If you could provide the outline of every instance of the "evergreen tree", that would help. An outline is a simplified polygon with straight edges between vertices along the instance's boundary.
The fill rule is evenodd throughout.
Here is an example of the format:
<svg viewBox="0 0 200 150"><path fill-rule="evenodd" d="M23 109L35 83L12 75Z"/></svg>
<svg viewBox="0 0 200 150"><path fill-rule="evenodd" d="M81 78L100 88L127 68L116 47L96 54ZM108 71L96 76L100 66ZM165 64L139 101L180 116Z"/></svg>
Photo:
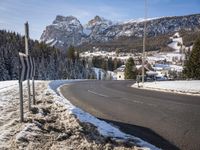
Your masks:
<svg viewBox="0 0 200 150"><path fill-rule="evenodd" d="M109 58L108 59L108 69L109 71L113 71L114 65L114 60L113 62L112 57L111 57Z"/></svg>
<svg viewBox="0 0 200 150"><path fill-rule="evenodd" d="M200 79L200 35L195 42L193 48L193 49L189 57L189 60L187 60L185 66L184 71L183 71L186 77L196 79Z"/></svg>
<svg viewBox="0 0 200 150"><path fill-rule="evenodd" d="M117 58L114 58L113 63L113 70L117 69L118 67L118 62Z"/></svg>
<svg viewBox="0 0 200 150"><path fill-rule="evenodd" d="M136 69L134 61L132 57L130 57L127 61L125 67L125 79L135 79L136 77Z"/></svg>
<svg viewBox="0 0 200 150"><path fill-rule="evenodd" d="M101 67L99 67L107 71L108 69L108 62L109 61L105 60L101 62Z"/></svg>
<svg viewBox="0 0 200 150"><path fill-rule="evenodd" d="M67 57L72 60L75 60L75 48L72 46L71 45L68 49L67 53Z"/></svg>

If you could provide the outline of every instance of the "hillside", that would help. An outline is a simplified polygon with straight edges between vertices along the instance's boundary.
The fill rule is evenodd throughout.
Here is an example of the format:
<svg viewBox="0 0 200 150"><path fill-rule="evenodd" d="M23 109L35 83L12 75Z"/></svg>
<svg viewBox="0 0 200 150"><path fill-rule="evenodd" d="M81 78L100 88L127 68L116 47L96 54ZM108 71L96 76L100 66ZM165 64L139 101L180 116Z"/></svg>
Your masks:
<svg viewBox="0 0 200 150"><path fill-rule="evenodd" d="M121 37L121 38L111 41L106 42L86 43L76 47L81 51L81 52L91 50L93 49L93 47L100 49L98 50L109 51L115 51L119 48L120 52L142 52L143 46L143 38L131 37ZM146 51L154 51L156 50L162 52L167 52L172 51L174 50L167 46L171 42L169 37L170 37L176 32L168 34L162 35L160 35L153 37L148 36L146 40ZM197 38L199 34L200 36L200 31L190 31L183 30L179 31L180 34L183 39L183 45L187 46L191 46L195 42L196 36Z"/></svg>

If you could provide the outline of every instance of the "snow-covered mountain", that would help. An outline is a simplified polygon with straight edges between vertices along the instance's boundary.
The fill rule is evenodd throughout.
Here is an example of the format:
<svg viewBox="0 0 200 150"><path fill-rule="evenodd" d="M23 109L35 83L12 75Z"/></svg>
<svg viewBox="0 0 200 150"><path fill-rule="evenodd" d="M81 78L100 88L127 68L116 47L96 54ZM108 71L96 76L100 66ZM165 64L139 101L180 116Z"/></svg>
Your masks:
<svg viewBox="0 0 200 150"><path fill-rule="evenodd" d="M108 40L104 38L103 40L102 36L103 32L111 26L113 25L112 21L111 21L99 16L95 16L94 19L90 20L84 27L84 33L87 35L85 39L84 38L84 42L87 42L95 40L97 41Z"/></svg>
<svg viewBox="0 0 200 150"><path fill-rule="evenodd" d="M71 44L76 46L85 43L89 43L102 42L111 41L117 39L121 37L138 38L143 36L144 21L143 19L126 21L118 23L114 23L111 21L107 20L102 17L96 16L85 25L82 25L78 19L72 16L63 17L58 15L51 25L47 26L43 33L41 37L41 41L43 41L53 46L53 45L60 48L67 47ZM154 37L160 35L172 33L182 30L189 31L200 31L200 14L193 14L195 15L181 16L167 17L147 19L147 36Z"/></svg>
<svg viewBox="0 0 200 150"><path fill-rule="evenodd" d="M51 25L47 26L43 33L41 37L41 41L43 41L46 43L59 48L66 47L68 47L70 44L75 45L79 45L81 42L81 40L84 35L83 31L83 27L78 19L72 16L63 17L63 16L58 15Z"/></svg>

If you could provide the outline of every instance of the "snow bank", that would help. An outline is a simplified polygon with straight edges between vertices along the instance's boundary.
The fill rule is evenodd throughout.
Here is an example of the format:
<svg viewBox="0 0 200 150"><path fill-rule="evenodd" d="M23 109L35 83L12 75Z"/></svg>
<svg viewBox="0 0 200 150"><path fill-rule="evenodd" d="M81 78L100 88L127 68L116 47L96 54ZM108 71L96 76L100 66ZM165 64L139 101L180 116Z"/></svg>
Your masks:
<svg viewBox="0 0 200 150"><path fill-rule="evenodd" d="M148 149L157 150L159 149L153 145L148 143L144 141L139 138L126 134L122 132L117 128L109 124L104 121L100 120L86 112L78 108L71 104L69 100L65 99L61 92L60 91L60 87L66 84L68 84L72 83L72 81L62 80L58 81L52 81L49 85L49 89L54 96L57 100L57 103L63 104L70 112L72 114L76 115L78 119L82 122L88 122L94 124L97 128L98 130L103 136L117 138L117 139L132 140L138 144L139 146L144 147L141 149L150 150Z"/></svg>
<svg viewBox="0 0 200 150"><path fill-rule="evenodd" d="M186 81L168 81L152 82L146 82L145 81L144 86L143 88L147 89L163 91L172 92L180 93L190 95L196 95L200 96L200 80L193 80L189 81L185 80ZM137 84L133 84L132 87L137 87Z"/></svg>
<svg viewBox="0 0 200 150"><path fill-rule="evenodd" d="M18 81L14 80L10 80L12 81L1 81L0 84L0 92L1 92L14 88L16 86L18 86Z"/></svg>

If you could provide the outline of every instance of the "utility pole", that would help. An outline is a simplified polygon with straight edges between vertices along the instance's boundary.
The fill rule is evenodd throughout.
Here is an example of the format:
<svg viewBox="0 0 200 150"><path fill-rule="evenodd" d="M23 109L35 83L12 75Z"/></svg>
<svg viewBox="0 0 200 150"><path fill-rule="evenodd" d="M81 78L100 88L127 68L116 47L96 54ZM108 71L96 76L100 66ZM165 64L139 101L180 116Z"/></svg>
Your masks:
<svg viewBox="0 0 200 150"><path fill-rule="evenodd" d="M25 53L28 57L29 53L28 41L29 39L29 26L27 21L25 24ZM31 110L31 96L30 85L30 81L28 77L27 81L28 95L28 106L30 112Z"/></svg>
<svg viewBox="0 0 200 150"><path fill-rule="evenodd" d="M34 67L32 79L32 85L33 99L33 105L36 105L35 94L35 86L34 82L35 70L35 62L33 58L33 65Z"/></svg>
<svg viewBox="0 0 200 150"><path fill-rule="evenodd" d="M142 87L144 84L144 73L145 71L144 72L145 58L145 54L146 44L145 46L146 40L146 29L147 19L146 21L147 17L147 0L145 0L145 12L144 25L144 29L143 42L143 46L142 61Z"/></svg>
<svg viewBox="0 0 200 150"><path fill-rule="evenodd" d="M75 48L75 44L74 41L75 43L74 39L75 33L73 28L73 45Z"/></svg>

